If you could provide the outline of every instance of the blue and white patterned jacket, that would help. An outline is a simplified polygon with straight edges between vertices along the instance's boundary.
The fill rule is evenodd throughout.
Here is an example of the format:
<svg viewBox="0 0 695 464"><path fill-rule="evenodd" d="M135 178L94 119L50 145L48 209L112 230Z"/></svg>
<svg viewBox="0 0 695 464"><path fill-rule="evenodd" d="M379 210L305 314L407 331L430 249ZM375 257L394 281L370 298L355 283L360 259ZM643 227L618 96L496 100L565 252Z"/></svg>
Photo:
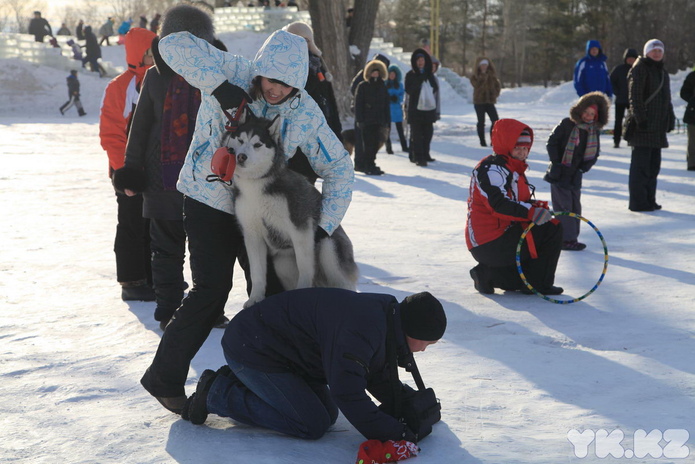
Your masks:
<svg viewBox="0 0 695 464"><path fill-rule="evenodd" d="M202 100L197 118L195 132L176 188L187 196L219 210L233 214L231 189L223 183L206 181L207 176L212 174L210 165L213 153L219 148L227 120L217 100L212 96L212 92L226 80L248 91L255 76L277 79L300 90L295 96L278 105L270 105L261 97L248 105L255 115L272 119L279 114L282 130L281 138L285 154L289 158L300 148L317 174L322 178L322 211L319 225L330 234L337 228L344 216L351 201L354 170L351 159L340 141L330 129L319 107L304 89L308 71L308 53L305 39L285 31L275 31L263 44L253 61L223 51L187 32L172 33L159 42L159 50L165 62L192 85L201 90Z"/></svg>

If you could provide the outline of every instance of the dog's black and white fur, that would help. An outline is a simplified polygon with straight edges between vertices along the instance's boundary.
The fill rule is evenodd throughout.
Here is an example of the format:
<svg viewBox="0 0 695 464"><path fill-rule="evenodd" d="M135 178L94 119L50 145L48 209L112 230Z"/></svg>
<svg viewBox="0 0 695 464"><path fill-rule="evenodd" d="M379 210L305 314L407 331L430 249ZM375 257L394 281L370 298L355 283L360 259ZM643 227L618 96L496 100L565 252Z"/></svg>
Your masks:
<svg viewBox="0 0 695 464"><path fill-rule="evenodd" d="M265 298L268 254L283 286L286 290L311 287L334 287L355 290L359 271L354 260L352 244L341 226L336 229L331 236L315 242L315 234L321 214L321 193L308 182L305 177L289 169L281 146L274 135L278 133L279 119L272 121L255 117L249 111L246 119L235 132L226 134L222 143L236 155L236 166L232 181L235 215L243 233L249 261L252 284L252 290L248 301L244 304L245 308Z"/></svg>

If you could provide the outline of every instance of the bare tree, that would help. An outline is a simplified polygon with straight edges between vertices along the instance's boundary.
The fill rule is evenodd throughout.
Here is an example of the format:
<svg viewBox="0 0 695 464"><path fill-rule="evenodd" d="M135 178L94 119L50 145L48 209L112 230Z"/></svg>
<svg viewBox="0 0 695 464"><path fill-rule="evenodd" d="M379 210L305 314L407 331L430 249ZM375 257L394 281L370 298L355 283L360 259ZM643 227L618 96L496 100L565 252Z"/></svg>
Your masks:
<svg viewBox="0 0 695 464"><path fill-rule="evenodd" d="M353 71L356 72L364 67L369 53L369 46L373 37L375 21L379 6L380 0L354 0L354 14L351 24L348 41L350 45L354 45L358 48L360 53L356 56Z"/></svg>
<svg viewBox="0 0 695 464"><path fill-rule="evenodd" d="M315 41L318 47L322 50L324 59L333 77L333 86L340 113L344 115L349 113L350 101L349 85L352 74L352 69L348 43L348 36L345 24L345 3L341 0L326 1L322 0L309 0L309 10L311 17Z"/></svg>

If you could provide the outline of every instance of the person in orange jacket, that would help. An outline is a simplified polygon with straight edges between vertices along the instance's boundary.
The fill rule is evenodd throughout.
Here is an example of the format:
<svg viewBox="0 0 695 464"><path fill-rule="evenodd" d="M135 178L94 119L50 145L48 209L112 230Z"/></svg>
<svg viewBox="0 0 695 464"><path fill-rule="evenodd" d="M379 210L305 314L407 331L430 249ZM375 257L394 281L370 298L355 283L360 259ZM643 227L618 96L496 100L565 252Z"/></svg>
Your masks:
<svg viewBox="0 0 695 464"><path fill-rule="evenodd" d="M151 47L155 34L147 29L133 28L125 35L125 43L127 70L112 80L106 87L100 113L100 126L99 133L102 147L107 153L109 161L109 177L112 178L114 171L124 166L126 146L131 119L139 96L140 86L146 72L154 63ZM149 239L149 225L142 215L143 200L141 195L129 197L123 192L116 191L118 207L118 219L114 249L116 257L117 279L122 287L121 298L125 301L135 300L154 301L155 297L151 284L151 263Z"/></svg>

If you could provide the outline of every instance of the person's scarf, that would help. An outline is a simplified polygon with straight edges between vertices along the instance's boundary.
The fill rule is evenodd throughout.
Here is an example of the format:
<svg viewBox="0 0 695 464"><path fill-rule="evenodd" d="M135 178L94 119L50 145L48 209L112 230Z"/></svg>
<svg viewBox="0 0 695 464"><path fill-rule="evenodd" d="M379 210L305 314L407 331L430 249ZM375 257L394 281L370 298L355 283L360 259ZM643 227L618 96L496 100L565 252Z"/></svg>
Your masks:
<svg viewBox="0 0 695 464"><path fill-rule="evenodd" d="M162 119L161 142L161 170L164 191L175 191L179 173L183 165L194 131L197 113L201 102L200 91L189 85L180 75L175 75L170 81L164 103Z"/></svg>
<svg viewBox="0 0 695 464"><path fill-rule="evenodd" d="M587 161L595 158L598 151L598 131L594 123L587 124L582 122L574 126L568 140L562 160L562 164L565 166L571 166L575 148L580 142L580 130L584 130L588 133L586 146L583 157L584 161Z"/></svg>

